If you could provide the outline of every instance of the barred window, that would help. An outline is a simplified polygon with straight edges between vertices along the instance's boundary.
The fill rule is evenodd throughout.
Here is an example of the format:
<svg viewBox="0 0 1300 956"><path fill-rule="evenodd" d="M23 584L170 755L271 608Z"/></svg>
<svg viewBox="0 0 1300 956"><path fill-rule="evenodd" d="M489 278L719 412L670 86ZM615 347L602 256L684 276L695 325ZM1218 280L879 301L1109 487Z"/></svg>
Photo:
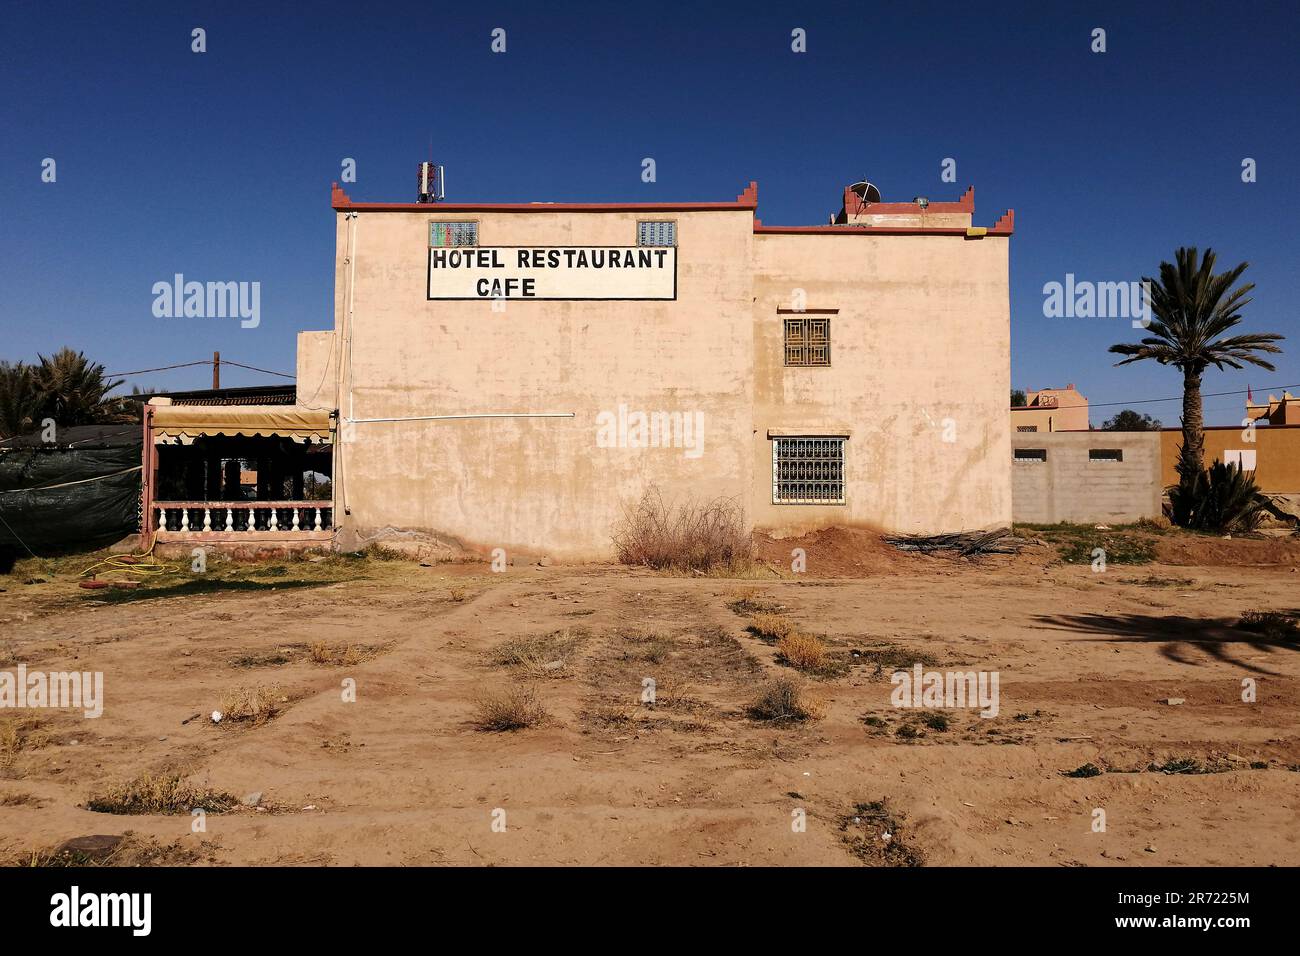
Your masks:
<svg viewBox="0 0 1300 956"><path fill-rule="evenodd" d="M1013 456L1015 461L1030 461L1045 462L1047 459L1047 450L1042 448L1035 449L1031 448L1018 448L1014 450Z"/></svg>
<svg viewBox="0 0 1300 956"><path fill-rule="evenodd" d="M451 222L430 222L430 248L450 247L478 246L478 226L477 222L455 221Z"/></svg>
<svg viewBox="0 0 1300 956"><path fill-rule="evenodd" d="M825 317L786 317L784 324L785 366L830 366L829 326L830 319Z"/></svg>
<svg viewBox="0 0 1300 956"><path fill-rule="evenodd" d="M773 469L773 504L844 504L844 443L846 439L842 437L795 437L772 439Z"/></svg>
<svg viewBox="0 0 1300 956"><path fill-rule="evenodd" d="M1016 431L1024 433L1037 432L1039 427L1035 425L1029 425L1027 426L1018 426Z"/></svg>
<svg viewBox="0 0 1300 956"><path fill-rule="evenodd" d="M1089 449L1089 461L1106 461L1123 462L1123 453L1122 449Z"/></svg>
<svg viewBox="0 0 1300 956"><path fill-rule="evenodd" d="M637 238L638 246L676 246L676 221L639 221L637 225Z"/></svg>

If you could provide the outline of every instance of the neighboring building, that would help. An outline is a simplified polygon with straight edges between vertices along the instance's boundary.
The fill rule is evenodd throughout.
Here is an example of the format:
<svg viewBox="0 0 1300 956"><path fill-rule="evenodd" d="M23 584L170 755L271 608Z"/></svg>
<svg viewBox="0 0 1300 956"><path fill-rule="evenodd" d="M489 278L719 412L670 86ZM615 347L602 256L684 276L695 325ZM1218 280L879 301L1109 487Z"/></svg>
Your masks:
<svg viewBox="0 0 1300 956"><path fill-rule="evenodd" d="M1281 400L1270 394L1266 403L1254 403L1249 394L1246 406L1246 417L1251 420L1271 425L1300 425L1300 400L1285 390Z"/></svg>
<svg viewBox="0 0 1300 956"><path fill-rule="evenodd" d="M850 523L898 532L932 533L1006 525L1011 519L1010 445L1004 417L1009 383L1008 240L1014 225L1010 211L989 228L973 226L973 189L954 202L884 203L867 183L848 188L841 224L796 227L764 226L756 217L757 185L731 201L672 203L357 203L336 186L335 328L299 334L297 406L231 410L206 425L179 409L154 411L176 433L215 427L227 435L302 443L293 472L322 441L333 445L332 501L277 504L275 532L325 513L321 528L348 549L388 537L475 552L608 559L614 525L647 491L656 487L667 500L736 498L755 527L783 535ZM234 517L235 534L271 534L265 510L250 529Z"/></svg>
<svg viewBox="0 0 1300 956"><path fill-rule="evenodd" d="M1162 488L1159 482L1161 465L1161 438L1158 432L1085 431L1068 433L1012 433L1012 479L1014 520L1019 523L1052 524L1060 522L1083 523L1126 523L1161 515Z"/></svg>
<svg viewBox="0 0 1300 956"><path fill-rule="evenodd" d="M1207 466L1216 460L1235 463L1254 475L1259 490L1270 494L1293 495L1300 494L1300 424L1208 427L1204 428L1204 461ZM1182 442L1182 430L1175 428L1161 429L1161 487L1171 486L1178 483L1176 466Z"/></svg>
<svg viewBox="0 0 1300 956"><path fill-rule="evenodd" d="M1013 432L1024 433L1067 431L1086 431L1089 427L1088 400L1070 383L1063 389L1048 388L1026 392L1026 405L1011 407L1011 424Z"/></svg>

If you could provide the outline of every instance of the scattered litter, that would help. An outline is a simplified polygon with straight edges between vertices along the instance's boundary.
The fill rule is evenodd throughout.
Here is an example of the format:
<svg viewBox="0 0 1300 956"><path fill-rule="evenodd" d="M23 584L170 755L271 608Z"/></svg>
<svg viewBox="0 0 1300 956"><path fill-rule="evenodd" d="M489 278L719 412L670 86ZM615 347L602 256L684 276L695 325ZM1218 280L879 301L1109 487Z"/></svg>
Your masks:
<svg viewBox="0 0 1300 956"><path fill-rule="evenodd" d="M1165 698L1156 702L1167 705L1176 706L1185 703L1185 698Z"/></svg>
<svg viewBox="0 0 1300 956"><path fill-rule="evenodd" d="M181 725L186 725L191 722L201 717L201 713L196 713L181 721Z"/></svg>
<svg viewBox="0 0 1300 956"><path fill-rule="evenodd" d="M212 713L210 718L213 723L218 723L222 720L224 715L219 711L214 710Z"/></svg>
<svg viewBox="0 0 1300 956"><path fill-rule="evenodd" d="M244 797L241 802L243 805L248 806L257 807L261 802L263 794L260 790L249 794Z"/></svg>

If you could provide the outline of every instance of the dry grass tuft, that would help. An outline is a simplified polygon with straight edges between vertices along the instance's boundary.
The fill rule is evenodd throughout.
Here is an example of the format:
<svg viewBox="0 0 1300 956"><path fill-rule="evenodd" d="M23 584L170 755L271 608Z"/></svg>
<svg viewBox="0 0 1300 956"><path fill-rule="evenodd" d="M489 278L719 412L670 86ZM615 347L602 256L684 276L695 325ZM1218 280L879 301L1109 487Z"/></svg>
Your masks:
<svg viewBox="0 0 1300 956"><path fill-rule="evenodd" d="M323 641L319 641L310 645L308 652L311 660L318 664L338 666L354 666L371 659L378 653L378 648L366 645L340 644L333 644Z"/></svg>
<svg viewBox="0 0 1300 956"><path fill-rule="evenodd" d="M35 717L24 716L0 719L0 755L14 755L22 751L28 751L41 748L47 745L49 741L48 735L41 728L41 721Z"/></svg>
<svg viewBox="0 0 1300 956"><path fill-rule="evenodd" d="M533 635L510 639L495 646L488 654L495 665L519 669L535 676L560 677L565 675L583 643L588 639L588 633L581 629L563 629L543 635Z"/></svg>
<svg viewBox="0 0 1300 956"><path fill-rule="evenodd" d="M615 529L613 541L620 563L678 572L707 572L718 569L745 569L751 564L752 544L743 509L736 499L720 498L705 502L688 501L675 505L666 505L658 488L650 487L634 508L626 509Z"/></svg>
<svg viewBox="0 0 1300 956"><path fill-rule="evenodd" d="M793 621L780 614L764 612L752 614L748 630L753 634L765 640L772 641L780 641L797 633L797 629Z"/></svg>
<svg viewBox="0 0 1300 956"><path fill-rule="evenodd" d="M821 703L812 699L805 694L802 684L792 677L783 676L771 680L763 686L757 696L748 708L749 716L759 720L778 722L801 722L820 719L822 715Z"/></svg>
<svg viewBox="0 0 1300 956"><path fill-rule="evenodd" d="M155 774L144 774L129 782L115 786L88 799L86 805L87 810L112 814L189 814L192 810L201 809L209 813L223 813L237 805L238 801L233 795L193 786L179 770Z"/></svg>
<svg viewBox="0 0 1300 956"><path fill-rule="evenodd" d="M31 794L12 792L0 794L0 807L28 806L39 807L43 805L44 801L37 797Z"/></svg>
<svg viewBox="0 0 1300 956"><path fill-rule="evenodd" d="M463 602L467 596L465 588L453 587L448 589L448 595L450 600L457 603Z"/></svg>
<svg viewBox="0 0 1300 956"><path fill-rule="evenodd" d="M760 595L752 588L731 591L727 597L727 607L738 614L745 615L764 613L774 614L780 612L784 606L778 603L771 601Z"/></svg>
<svg viewBox="0 0 1300 956"><path fill-rule="evenodd" d="M828 650L824 642L817 637L796 632L792 632L781 638L777 645L778 654L789 665L802 671L820 671L826 669L828 662Z"/></svg>
<svg viewBox="0 0 1300 956"><path fill-rule="evenodd" d="M247 724L253 726L261 726L280 714L288 701L277 685L268 686L242 687L223 696L219 708L223 716L220 725Z"/></svg>
<svg viewBox="0 0 1300 956"><path fill-rule="evenodd" d="M18 854L0 858L0 866L32 868L181 866L205 862L217 862L212 850L214 845L204 840L197 849L178 840L170 844L161 844L154 837L140 838L129 831L121 836L101 835L73 838L51 849L25 851Z"/></svg>
<svg viewBox="0 0 1300 956"><path fill-rule="evenodd" d="M521 687L511 689L499 694L482 696L476 703L474 723L478 730L488 732L502 732L530 728L545 722L550 717L532 688Z"/></svg>
<svg viewBox="0 0 1300 956"><path fill-rule="evenodd" d="M1237 624L1239 629L1263 635L1272 639L1291 641L1300 640L1300 624L1295 616L1283 612L1250 610L1244 613Z"/></svg>
<svg viewBox="0 0 1300 956"><path fill-rule="evenodd" d="M655 664L662 663L670 657L677 644L673 638L654 631L631 630L617 632L614 639L623 641L622 659L628 661L637 661Z"/></svg>

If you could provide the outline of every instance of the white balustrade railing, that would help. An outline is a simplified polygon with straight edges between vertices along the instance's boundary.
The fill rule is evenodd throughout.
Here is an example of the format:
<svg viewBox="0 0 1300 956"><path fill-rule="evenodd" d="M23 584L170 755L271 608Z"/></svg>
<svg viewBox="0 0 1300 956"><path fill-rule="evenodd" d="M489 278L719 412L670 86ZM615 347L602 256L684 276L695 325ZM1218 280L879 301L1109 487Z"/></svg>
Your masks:
<svg viewBox="0 0 1300 956"><path fill-rule="evenodd" d="M333 501L238 501L234 502L154 501L156 528L161 531L190 533L194 532L231 534L261 532L287 533L318 532L333 530Z"/></svg>

